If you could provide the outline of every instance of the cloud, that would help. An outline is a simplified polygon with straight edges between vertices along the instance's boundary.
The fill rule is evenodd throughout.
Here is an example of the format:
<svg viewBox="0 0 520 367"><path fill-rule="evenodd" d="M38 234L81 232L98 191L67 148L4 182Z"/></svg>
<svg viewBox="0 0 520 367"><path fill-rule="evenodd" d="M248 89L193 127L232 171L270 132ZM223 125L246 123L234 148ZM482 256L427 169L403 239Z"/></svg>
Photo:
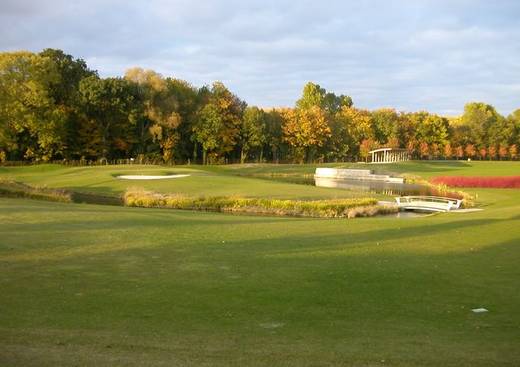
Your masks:
<svg viewBox="0 0 520 367"><path fill-rule="evenodd" d="M378 1L291 1L287 0L243 1L230 0L216 1L151 0L147 2L131 2L119 0L71 1L4 0L0 5L0 50L58 48L84 59L103 76L122 75L127 68L137 66L153 69L163 74L185 79L198 86L220 79L249 103L264 106L293 105L306 81L312 80L335 92L352 95L356 105L368 108L391 106L404 110L426 109L441 113L461 112L465 102L478 99L494 104L503 114L519 107L517 82L520 69L520 32L517 28L517 16L520 12L520 2L504 0L499 2L473 0L445 1L410 0Z"/></svg>

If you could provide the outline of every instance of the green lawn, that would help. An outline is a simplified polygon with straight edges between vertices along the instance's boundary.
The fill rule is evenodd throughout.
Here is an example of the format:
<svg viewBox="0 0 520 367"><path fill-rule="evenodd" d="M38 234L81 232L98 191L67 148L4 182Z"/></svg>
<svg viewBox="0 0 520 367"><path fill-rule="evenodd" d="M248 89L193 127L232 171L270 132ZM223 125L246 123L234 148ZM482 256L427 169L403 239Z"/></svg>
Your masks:
<svg viewBox="0 0 520 367"><path fill-rule="evenodd" d="M517 366L520 359L520 190L480 190L473 190L485 211L462 214L451 213L419 218L372 218L344 220L260 217L168 210L57 203L0 197L0 366L399 366ZM193 179L220 178L214 189L223 193L240 189L248 195L268 195L273 184L281 191L270 194L304 197L341 195L332 190L234 176L257 170L302 173L313 170L313 166L262 166L195 167ZM127 173L127 167L63 168L54 165L22 168L0 168L0 174L26 182L115 193L124 190L124 183L112 179L111 173ZM391 167L397 171L429 177L442 174L493 175L518 174L520 163L425 163L410 162ZM211 192L209 188L181 183L180 179L174 183L144 183L152 190ZM189 167L140 167L142 171L184 172ZM490 312L476 315L470 309L484 306Z"/></svg>
<svg viewBox="0 0 520 367"><path fill-rule="evenodd" d="M241 176L242 170L223 167L188 166L172 167L150 166L105 166L83 167L67 167L55 165L40 165L24 167L0 167L0 177L9 178L29 184L44 185L55 188L66 188L76 191L103 194L118 195L130 187L141 187L148 190L166 193L181 193L187 195L221 196L264 197L286 199L318 199L366 196L366 194L352 191L316 187ZM117 175L128 174L161 175L171 173L190 174L189 177L161 180L151 180L139 181L118 179Z"/></svg>
<svg viewBox="0 0 520 367"><path fill-rule="evenodd" d="M281 174L313 174L316 167L328 167L369 169L391 173L405 173L419 175L427 178L442 175L462 175L485 176L520 175L520 162L501 161L409 161L400 163L388 164L335 163L298 165L292 164L278 165L270 164L233 165L214 167L210 169L233 174L256 175Z"/></svg>

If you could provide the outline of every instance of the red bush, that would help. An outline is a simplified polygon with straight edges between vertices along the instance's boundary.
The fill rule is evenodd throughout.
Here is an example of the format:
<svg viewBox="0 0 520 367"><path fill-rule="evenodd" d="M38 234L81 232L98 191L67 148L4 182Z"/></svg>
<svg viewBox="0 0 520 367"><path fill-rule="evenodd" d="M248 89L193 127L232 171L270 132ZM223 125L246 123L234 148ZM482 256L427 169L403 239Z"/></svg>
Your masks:
<svg viewBox="0 0 520 367"><path fill-rule="evenodd" d="M431 181L436 184L443 184L452 187L456 187L493 188L520 188L520 176L509 176L487 177L476 177L454 176L443 176L439 177L434 177Z"/></svg>

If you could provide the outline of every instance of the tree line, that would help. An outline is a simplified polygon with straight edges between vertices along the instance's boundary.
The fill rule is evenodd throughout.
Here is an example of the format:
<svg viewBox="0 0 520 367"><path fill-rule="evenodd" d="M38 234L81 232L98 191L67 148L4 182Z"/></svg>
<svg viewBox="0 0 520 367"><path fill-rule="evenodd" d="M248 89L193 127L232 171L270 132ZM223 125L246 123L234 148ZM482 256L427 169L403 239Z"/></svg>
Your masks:
<svg viewBox="0 0 520 367"><path fill-rule="evenodd" d="M294 107L266 109L248 105L220 82L198 88L183 80L164 76L153 71L134 68L127 70L124 77L102 78L83 61L56 49L46 49L39 53L22 51L0 53L0 161L108 160L134 158L139 161L175 163L282 162L349 161L367 159L369 150L379 147L406 148L413 157L423 159L517 159L520 140L520 108L505 118L490 104L473 102L466 104L462 116L446 117L426 112L401 112L388 108L371 111L354 107L351 97L330 92L314 83L307 83Z"/></svg>

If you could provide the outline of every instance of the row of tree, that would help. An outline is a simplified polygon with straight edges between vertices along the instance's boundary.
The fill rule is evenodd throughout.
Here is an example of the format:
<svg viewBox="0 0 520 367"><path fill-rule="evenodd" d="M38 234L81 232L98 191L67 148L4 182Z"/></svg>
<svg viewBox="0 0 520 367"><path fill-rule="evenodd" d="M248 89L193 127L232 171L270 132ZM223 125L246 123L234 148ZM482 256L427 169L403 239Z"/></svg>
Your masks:
<svg viewBox="0 0 520 367"><path fill-rule="evenodd" d="M507 117L501 116L493 106L483 103L468 103L461 117L449 118L426 112L398 112L392 109L367 110L355 108L350 97L329 92L314 83L306 83L301 97L293 108L263 109L248 105L219 82L197 88L182 80L163 76L153 71L136 68L128 70L123 78L102 78L82 60L55 49L47 49L39 53L23 52L0 52L0 161L11 160L47 161L54 160L105 160L133 158L159 162L193 162L212 163L258 161L338 161L366 159L369 150L382 146L406 148L416 158L445 158L516 159L520 136L520 109Z"/></svg>

